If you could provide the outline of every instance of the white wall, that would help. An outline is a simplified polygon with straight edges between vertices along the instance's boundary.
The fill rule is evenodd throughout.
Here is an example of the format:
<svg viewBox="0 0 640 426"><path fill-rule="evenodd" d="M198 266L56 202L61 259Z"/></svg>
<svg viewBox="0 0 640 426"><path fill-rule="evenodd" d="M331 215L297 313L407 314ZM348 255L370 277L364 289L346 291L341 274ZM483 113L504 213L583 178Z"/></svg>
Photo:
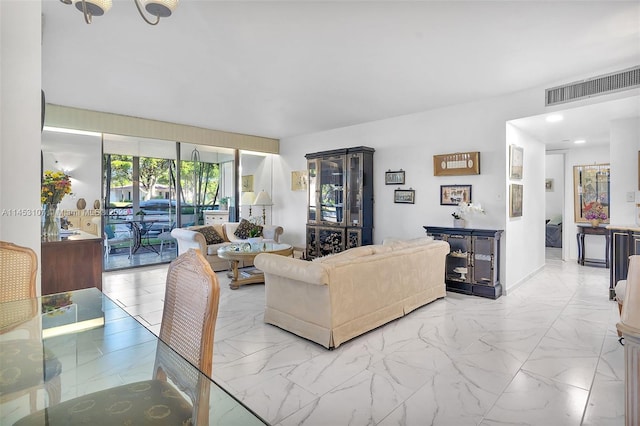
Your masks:
<svg viewBox="0 0 640 426"><path fill-rule="evenodd" d="M538 113L525 105L539 105L540 91L517 93L509 97L450 107L309 135L290 138L281 140L281 155L274 166L274 188L287 188L278 193L287 209L274 208L274 222L284 226L283 240L301 246L305 246L306 192L290 190L290 171L306 169L305 154L329 149L364 145L376 149L374 156L374 189L375 195L374 218L374 240L377 244L387 237L413 238L424 235L423 225L452 226L452 206L439 206L440 185L455 184L472 184L473 201L481 203L488 214L472 216L469 226L488 229L506 229L506 183L505 179L506 159L505 155L506 145L505 121ZM480 151L481 175L433 177L433 155L465 151ZM393 204L393 186L384 185L384 171L402 169L406 171L406 187L416 189L416 204ZM528 187L538 186L544 194L544 172L539 172L539 182L526 183ZM520 241L521 248L512 253L525 252L531 248L528 241ZM507 261L503 261L501 268L502 283L505 283ZM544 238L542 217L539 232L537 238ZM540 156L531 151L531 161ZM532 267L536 270L541 266L538 260ZM503 247L503 259L510 257ZM539 216L544 217L543 202ZM510 281L517 282L521 277L513 277ZM519 272L527 275L529 267Z"/></svg>
<svg viewBox="0 0 640 426"><path fill-rule="evenodd" d="M504 233L510 237L505 239L506 258L507 260L505 281L508 285L508 290L512 290L540 269L545 264L545 196L546 192L544 186L545 168L540 166L545 163L545 145L527 133L508 123L506 127L506 140L505 155L509 157L509 146L513 144L523 149L523 179L510 179L508 167L502 172L506 177L506 184L507 202L505 208L505 212L507 219ZM522 217L509 217L510 198L509 193L511 184L521 184L523 188L523 196ZM521 273L526 270L526 274Z"/></svg>
<svg viewBox="0 0 640 426"><path fill-rule="evenodd" d="M40 258L40 217L36 215L40 212L40 196L41 70L41 1L8 0L1 0L0 5L0 85L2 87L0 107L0 239L32 248Z"/></svg>
<svg viewBox="0 0 640 426"><path fill-rule="evenodd" d="M503 240L502 252L501 280L506 291L541 268L544 263L544 231L545 207L544 173L545 155L542 145L536 141L525 139L525 208L523 218L507 225L508 215L507 178L506 171L508 151L505 123L510 120L609 100L625 94L609 95L552 108L544 108L544 87L468 104L454 106L307 135L281 139L281 156L274 159L274 186L279 200L273 211L274 223L284 225L283 241L304 247L307 197L306 192L290 190L290 175L292 170L304 170L306 166L305 154L324 150L365 145L376 149L374 157L374 189L375 195L374 218L374 242L378 243L387 237L413 238L424 234L423 225L452 226L452 207L439 205L440 184L472 184L474 202L480 202L487 212L486 216L474 216L469 226L488 229L505 229L504 238L514 240L506 251ZM433 155L466 151L481 151L481 175L471 176L433 177ZM384 185L384 172L390 170L406 170L406 187L416 189L416 204L393 204L393 187ZM533 248L535 256L529 256Z"/></svg>
<svg viewBox="0 0 640 426"><path fill-rule="evenodd" d="M617 120L611 123L610 135L611 167L612 171L611 176L611 223L623 225L635 225L635 201L627 201L627 193L635 193L639 190L638 185L638 151L640 151L640 119L636 118ZM640 204L640 198L636 201Z"/></svg>
<svg viewBox="0 0 640 426"><path fill-rule="evenodd" d="M545 179L553 179L553 186L551 191L546 191L545 198L545 218L550 219L557 215L562 215L564 210L564 153L555 154L547 154L545 160Z"/></svg>
<svg viewBox="0 0 640 426"><path fill-rule="evenodd" d="M72 189L72 194L66 195L58 207L64 210L75 210L77 201L83 197L87 204L87 209L92 209L95 200L101 200L102 177L101 172L102 152L100 136L94 136L44 131L42 135L43 166L44 170L61 171L67 171L71 177Z"/></svg>
<svg viewBox="0 0 640 426"><path fill-rule="evenodd" d="M241 176L253 175L253 191L256 197L261 190L266 191L272 199L275 206L279 201L277 195L274 191L272 179L273 167L273 155L265 154L242 152L240 157L241 167ZM266 224L279 224L272 221L272 212L273 206L265 206ZM252 217L262 217L263 210L263 206L252 206ZM241 206L241 217L249 219L249 211L248 206Z"/></svg>

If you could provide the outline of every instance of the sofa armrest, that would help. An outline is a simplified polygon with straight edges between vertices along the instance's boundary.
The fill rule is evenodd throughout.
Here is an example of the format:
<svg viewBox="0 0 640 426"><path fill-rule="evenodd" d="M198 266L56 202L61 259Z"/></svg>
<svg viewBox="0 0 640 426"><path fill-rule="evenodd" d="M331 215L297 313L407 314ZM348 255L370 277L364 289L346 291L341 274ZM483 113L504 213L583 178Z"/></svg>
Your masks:
<svg viewBox="0 0 640 426"><path fill-rule="evenodd" d="M275 225L266 225L264 226L263 227L263 238L272 240L277 243L281 242L279 240L280 237L283 233L283 227Z"/></svg>
<svg viewBox="0 0 640 426"><path fill-rule="evenodd" d="M329 281L328 273L324 265L274 254L262 253L255 257L254 264L257 268L264 272L267 279L265 282L268 286L268 274L284 277L292 280L319 285L327 285Z"/></svg>
<svg viewBox="0 0 640 426"><path fill-rule="evenodd" d="M187 229L181 228L176 228L171 231L171 236L176 239L178 246L178 256L186 252L191 248L199 250L203 256L207 256L207 247L205 238L202 233Z"/></svg>

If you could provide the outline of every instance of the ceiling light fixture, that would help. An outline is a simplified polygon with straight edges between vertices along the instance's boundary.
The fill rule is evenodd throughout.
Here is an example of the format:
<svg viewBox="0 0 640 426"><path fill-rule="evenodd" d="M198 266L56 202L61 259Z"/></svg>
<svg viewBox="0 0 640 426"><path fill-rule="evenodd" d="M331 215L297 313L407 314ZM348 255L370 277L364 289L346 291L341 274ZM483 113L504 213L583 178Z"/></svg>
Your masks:
<svg viewBox="0 0 640 426"><path fill-rule="evenodd" d="M575 140L574 143L577 144L582 144L586 143L586 140L582 139L577 139L579 140Z"/></svg>
<svg viewBox="0 0 640 426"><path fill-rule="evenodd" d="M140 15L148 24L153 25L158 24L161 18L170 16L176 8L179 0L133 0ZM86 23L90 25L93 16L102 16L112 8L112 0L59 0L65 4L73 4L78 10L82 12ZM149 19L145 14L143 9L156 19Z"/></svg>

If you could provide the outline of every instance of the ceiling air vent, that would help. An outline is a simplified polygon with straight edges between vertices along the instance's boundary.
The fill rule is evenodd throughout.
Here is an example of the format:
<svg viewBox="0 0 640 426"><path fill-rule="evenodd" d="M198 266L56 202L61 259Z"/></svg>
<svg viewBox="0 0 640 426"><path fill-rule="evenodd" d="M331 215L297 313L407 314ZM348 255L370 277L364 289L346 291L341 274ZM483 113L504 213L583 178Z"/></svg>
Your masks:
<svg viewBox="0 0 640 426"><path fill-rule="evenodd" d="M625 70L604 75L548 89L545 92L545 105L547 106L559 104L591 97L640 87L640 66L636 66Z"/></svg>

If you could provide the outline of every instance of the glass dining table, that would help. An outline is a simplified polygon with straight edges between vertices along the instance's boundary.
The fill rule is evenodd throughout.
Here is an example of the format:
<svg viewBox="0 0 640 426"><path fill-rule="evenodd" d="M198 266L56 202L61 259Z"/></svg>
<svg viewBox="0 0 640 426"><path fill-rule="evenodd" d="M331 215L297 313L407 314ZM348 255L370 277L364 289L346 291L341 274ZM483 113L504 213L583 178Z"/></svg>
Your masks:
<svg viewBox="0 0 640 426"><path fill-rule="evenodd" d="M172 352L171 362L179 363L180 369L197 378L198 388L195 393L199 395L198 412L204 410L205 416L197 416L198 424L247 426L268 424L173 350L95 287L29 299L0 303L0 425L12 425L36 409L40 409L81 396L126 384L152 379L157 355L162 352ZM33 395L21 393L19 375L11 357L17 347L22 347L27 343L45 355L38 358L42 366L28 373L38 375L43 387ZM48 387L44 392L45 377Z"/></svg>

